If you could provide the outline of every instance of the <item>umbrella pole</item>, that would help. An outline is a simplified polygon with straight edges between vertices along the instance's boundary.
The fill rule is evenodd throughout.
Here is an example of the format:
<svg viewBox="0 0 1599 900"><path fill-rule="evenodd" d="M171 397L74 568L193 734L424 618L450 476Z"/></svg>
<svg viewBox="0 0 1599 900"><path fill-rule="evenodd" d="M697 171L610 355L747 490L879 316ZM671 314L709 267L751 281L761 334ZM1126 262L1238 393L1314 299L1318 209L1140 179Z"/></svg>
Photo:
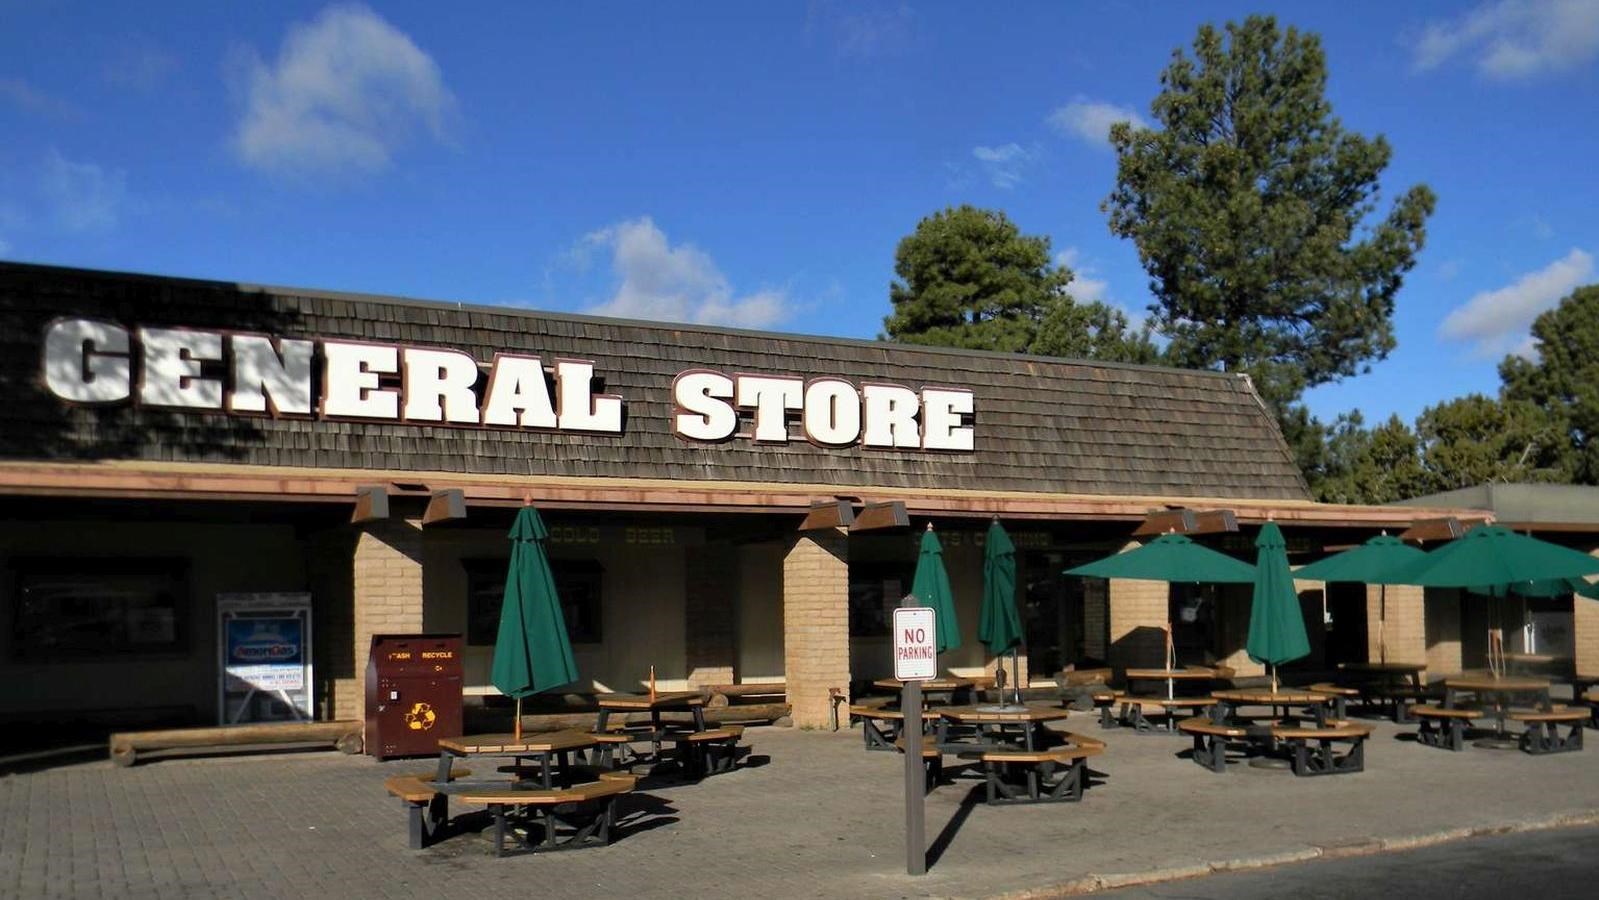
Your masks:
<svg viewBox="0 0 1599 900"><path fill-rule="evenodd" d="M1382 584L1380 588L1379 629L1379 646L1380 662L1386 663L1385 625L1386 613L1386 584Z"/></svg>
<svg viewBox="0 0 1599 900"><path fill-rule="evenodd" d="M1012 647L1012 678L1013 694L1016 705L1021 705L1021 700L1019 678L1019 649Z"/></svg>
<svg viewBox="0 0 1599 900"><path fill-rule="evenodd" d="M522 738L522 698L518 696L515 700L515 715L513 733L513 742L519 743Z"/></svg>

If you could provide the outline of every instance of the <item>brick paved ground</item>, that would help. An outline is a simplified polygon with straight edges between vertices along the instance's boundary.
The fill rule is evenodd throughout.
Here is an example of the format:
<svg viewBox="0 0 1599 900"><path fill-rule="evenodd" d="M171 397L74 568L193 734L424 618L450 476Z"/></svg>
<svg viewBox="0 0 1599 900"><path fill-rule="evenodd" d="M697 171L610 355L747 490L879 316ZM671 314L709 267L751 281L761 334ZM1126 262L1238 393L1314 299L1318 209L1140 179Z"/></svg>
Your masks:
<svg viewBox="0 0 1599 900"><path fill-rule="evenodd" d="M917 880L903 874L901 779L896 754L863 752L858 731L838 735L776 728L752 729L747 736L766 763L694 785L653 788L632 800L631 827L610 848L495 860L483 836L469 832L420 853L406 850L403 813L380 788L384 775L427 769L427 761L382 763L330 753L158 761L123 770L98 762L0 778L0 897L393 897L497 895L586 896L820 897L980 896L1064 882L1091 873L1121 873L1353 844L1365 841L1599 810L1599 749L1541 758L1472 748L1457 755L1396 740L1399 728L1380 723L1362 775L1305 779L1242 767L1218 777L1175 755L1187 747L1183 738L1101 731L1076 717L1072 726L1106 739L1110 747L1094 768L1106 775L1081 804L989 808L978 803L977 781L939 788L928 800L928 833L943 848L929 875Z"/></svg>

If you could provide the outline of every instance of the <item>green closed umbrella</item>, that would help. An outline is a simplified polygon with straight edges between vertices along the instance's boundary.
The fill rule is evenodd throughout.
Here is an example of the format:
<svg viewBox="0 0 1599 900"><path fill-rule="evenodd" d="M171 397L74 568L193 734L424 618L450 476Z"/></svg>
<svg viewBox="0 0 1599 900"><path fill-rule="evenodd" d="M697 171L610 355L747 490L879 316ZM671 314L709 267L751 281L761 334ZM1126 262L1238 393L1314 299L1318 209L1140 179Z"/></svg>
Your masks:
<svg viewBox="0 0 1599 900"><path fill-rule="evenodd" d="M1262 528L1256 540L1257 554L1249 631L1245 649L1250 658L1271 668L1273 693L1277 690L1276 666L1309 655L1310 647L1286 554L1286 543L1278 526L1269 520Z"/></svg>
<svg viewBox="0 0 1599 900"><path fill-rule="evenodd" d="M1379 634L1379 653L1381 662L1386 662L1385 623L1386 617L1386 585L1403 582L1396 580L1402 572L1426 556L1424 552L1392 536L1383 534L1372 538L1361 545L1300 568L1295 575L1301 579L1324 582L1346 581L1380 585Z"/></svg>
<svg viewBox="0 0 1599 900"><path fill-rule="evenodd" d="M1175 582L1249 583L1255 580L1254 567L1195 543L1183 535L1165 534L1137 548L1066 570L1064 574L1110 578L1135 579Z"/></svg>
<svg viewBox="0 0 1599 900"><path fill-rule="evenodd" d="M935 613L936 652L941 654L949 650L957 649L962 643L954 607L952 592L942 558L941 545L930 522L921 540L917 565L914 574L911 592L920 603L933 609Z"/></svg>
<svg viewBox="0 0 1599 900"><path fill-rule="evenodd" d="M515 739L521 736L521 702L524 697L572 683L579 676L544 545L549 533L536 510L530 506L520 510L509 534L512 547L491 670L491 683L502 693L516 699Z"/></svg>
<svg viewBox="0 0 1599 900"><path fill-rule="evenodd" d="M1019 702L1019 662L1015 656L1023 635L1015 604L1016 580L1015 547L996 516L992 521L985 538L984 573L984 591L979 616L978 638L997 658L1008 651L1013 657L1012 681L1016 698Z"/></svg>

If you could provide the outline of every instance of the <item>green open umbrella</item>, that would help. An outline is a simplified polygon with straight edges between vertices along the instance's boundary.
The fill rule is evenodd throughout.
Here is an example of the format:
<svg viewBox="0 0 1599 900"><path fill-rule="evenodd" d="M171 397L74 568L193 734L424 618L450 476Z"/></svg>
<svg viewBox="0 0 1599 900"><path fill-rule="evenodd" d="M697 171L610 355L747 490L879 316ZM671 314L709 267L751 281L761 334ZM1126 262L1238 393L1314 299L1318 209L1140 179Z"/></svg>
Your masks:
<svg viewBox="0 0 1599 900"><path fill-rule="evenodd" d="M1064 574L1072 575L1179 582L1214 583L1251 583L1255 577L1254 567L1195 543L1183 535L1165 534L1137 548L1066 570Z"/></svg>
<svg viewBox="0 0 1599 900"><path fill-rule="evenodd" d="M978 638L997 658L1009 651L1013 657L1012 686L1019 701L1019 662L1015 657L1022 638L1022 631L1015 605L1016 579L1015 547L996 516L992 521L985 537L984 576L984 591L979 616Z"/></svg>
<svg viewBox="0 0 1599 900"><path fill-rule="evenodd" d="M1599 559L1565 547L1518 533L1505 527L1484 525L1474 528L1461 537L1429 553L1397 575L1403 583L1435 587L1481 588L1490 592L1497 590L1500 596L1520 590L1534 590L1537 583L1568 579L1599 573ZM1502 634L1502 626L1489 629L1490 669L1498 671L1494 649Z"/></svg>
<svg viewBox="0 0 1599 900"><path fill-rule="evenodd" d="M524 697L577 681L578 672L544 545L549 533L536 510L530 506L520 510L509 534L512 546L491 670L491 683L502 693L516 699L515 735L519 741L521 730L521 702Z"/></svg>
<svg viewBox="0 0 1599 900"><path fill-rule="evenodd" d="M1269 520L1261 529L1256 541L1257 555L1249 631L1245 649L1251 660L1268 665L1272 670L1272 691L1277 689L1276 666L1309 655L1310 647L1286 554L1286 543L1278 526Z"/></svg>
<svg viewBox="0 0 1599 900"><path fill-rule="evenodd" d="M1378 629L1380 661L1386 662L1385 624L1386 616L1386 585L1393 583L1404 583L1395 579L1405 570L1427 555L1419 549L1409 546L1397 538L1383 534L1372 538L1358 546L1302 567L1296 573L1296 578L1324 582L1346 581L1380 585L1380 604Z"/></svg>
<svg viewBox="0 0 1599 900"><path fill-rule="evenodd" d="M933 608L935 614L936 652L941 654L949 650L957 649L962 643L954 607L952 592L942 558L941 545L930 522L922 537L911 592L923 605Z"/></svg>
<svg viewBox="0 0 1599 900"><path fill-rule="evenodd" d="M1480 526L1428 554L1398 574L1399 583L1438 587L1464 587L1501 585L1560 578L1576 578L1599 573L1599 559L1565 547L1522 534L1501 526Z"/></svg>

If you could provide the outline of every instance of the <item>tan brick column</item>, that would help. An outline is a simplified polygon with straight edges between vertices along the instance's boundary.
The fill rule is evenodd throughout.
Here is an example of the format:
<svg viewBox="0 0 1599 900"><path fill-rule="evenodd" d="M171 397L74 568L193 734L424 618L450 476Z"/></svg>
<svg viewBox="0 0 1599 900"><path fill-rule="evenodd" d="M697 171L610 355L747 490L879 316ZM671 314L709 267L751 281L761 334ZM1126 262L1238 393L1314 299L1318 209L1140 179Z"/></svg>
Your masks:
<svg viewBox="0 0 1599 900"><path fill-rule="evenodd" d="M1465 593L1457 589L1425 589L1426 664L1431 678L1458 672L1463 668L1461 637L1461 609Z"/></svg>
<svg viewBox="0 0 1599 900"><path fill-rule="evenodd" d="M1387 661L1417 664L1426 664L1428 660L1425 621L1424 589L1418 586L1402 585L1386 585L1386 614L1384 618L1384 595L1382 585L1367 585L1367 615L1368 659L1374 661L1381 660L1381 649L1385 644ZM1380 646L1379 634L1384 638Z"/></svg>
<svg viewBox="0 0 1599 900"><path fill-rule="evenodd" d="M690 687L733 684L735 676L737 619L735 599L737 564L736 550L730 545L714 544L687 549L685 572L685 653Z"/></svg>
<svg viewBox="0 0 1599 900"><path fill-rule="evenodd" d="M840 528L801 533L789 547L783 561L783 609L785 678L793 722L800 727L822 728L831 725L829 690L836 687L848 693L850 682L850 644L848 626L848 534Z"/></svg>
<svg viewBox="0 0 1599 900"><path fill-rule="evenodd" d="M395 518L371 523L361 528L353 555L354 678L346 696L343 684L336 684L336 706L341 717L362 717L364 713L364 685L371 638L374 634L422 632L423 625L422 531L420 521Z"/></svg>
<svg viewBox="0 0 1599 900"><path fill-rule="evenodd" d="M1575 673L1580 676L1599 678L1599 601L1578 595L1573 597L1573 652ZM1599 549L1594 549L1589 555L1599 556Z"/></svg>
<svg viewBox="0 0 1599 900"><path fill-rule="evenodd" d="M1169 584L1157 581L1121 579L1109 579L1108 597L1109 639L1108 662L1115 667L1158 667L1164 664L1164 630L1169 616ZM1139 542L1131 542L1123 548L1122 553L1140 546Z"/></svg>

